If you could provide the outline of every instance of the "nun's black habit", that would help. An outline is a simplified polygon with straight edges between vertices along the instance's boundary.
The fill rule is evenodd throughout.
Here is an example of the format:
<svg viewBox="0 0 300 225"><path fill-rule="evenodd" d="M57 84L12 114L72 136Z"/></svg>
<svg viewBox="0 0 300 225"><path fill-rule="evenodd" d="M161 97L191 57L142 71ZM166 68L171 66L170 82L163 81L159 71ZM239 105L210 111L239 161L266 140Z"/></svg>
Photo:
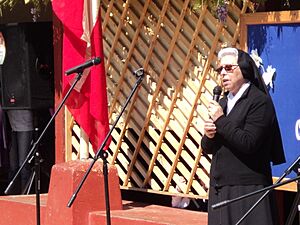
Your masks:
<svg viewBox="0 0 300 225"><path fill-rule="evenodd" d="M242 217L254 204L262 194L257 195L230 204L224 207L213 210L211 206L222 201L236 198L248 193L261 189L272 184L272 176L270 163L277 164L285 162L281 136L275 111L272 100L268 93L267 89L252 58L245 52L238 50L238 64L244 78L250 81L250 85L235 104L233 108L228 115L226 115L227 99L226 95L219 101L224 111L224 115L217 119L215 123L217 130L215 137L211 139L204 135L202 139L201 144L203 151L209 154L213 154L211 165L210 178L209 201L209 225L235 225ZM273 225L277 224L275 216L276 215L272 196L268 195L243 221L240 225Z"/></svg>

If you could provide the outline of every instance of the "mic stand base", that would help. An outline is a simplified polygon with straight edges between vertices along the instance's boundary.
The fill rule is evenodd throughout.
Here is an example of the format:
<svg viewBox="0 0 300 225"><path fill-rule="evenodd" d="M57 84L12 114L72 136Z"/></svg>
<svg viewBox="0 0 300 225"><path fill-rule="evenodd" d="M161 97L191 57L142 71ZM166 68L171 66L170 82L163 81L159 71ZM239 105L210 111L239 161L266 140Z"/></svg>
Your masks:
<svg viewBox="0 0 300 225"><path fill-rule="evenodd" d="M294 221L297 211L298 210L299 215L297 216L300 216L300 208L299 209L300 205L299 206L300 202L300 195L298 191L295 198L295 199L291 208L291 210L288 217L286 222L285 225L292 225ZM300 217L299 218L299 225L300 223Z"/></svg>
<svg viewBox="0 0 300 225"><path fill-rule="evenodd" d="M36 200L36 219L37 225L40 225L40 155L38 151L36 150L35 154L34 158L35 157L35 182Z"/></svg>
<svg viewBox="0 0 300 225"><path fill-rule="evenodd" d="M109 190L108 173L108 164L107 157L108 159L108 154L105 150L105 152L102 152L101 157L103 161L103 171L104 179L105 193L106 199L105 197L106 209L106 225L111 225L110 207L109 196Z"/></svg>
<svg viewBox="0 0 300 225"><path fill-rule="evenodd" d="M297 224L300 224L300 181L298 181L297 184L297 193L290 211L289 215L285 224L286 225L292 225L295 219L297 211L298 211L298 217L299 223ZM297 168L298 174L299 176L300 174L300 165L299 163L299 168Z"/></svg>

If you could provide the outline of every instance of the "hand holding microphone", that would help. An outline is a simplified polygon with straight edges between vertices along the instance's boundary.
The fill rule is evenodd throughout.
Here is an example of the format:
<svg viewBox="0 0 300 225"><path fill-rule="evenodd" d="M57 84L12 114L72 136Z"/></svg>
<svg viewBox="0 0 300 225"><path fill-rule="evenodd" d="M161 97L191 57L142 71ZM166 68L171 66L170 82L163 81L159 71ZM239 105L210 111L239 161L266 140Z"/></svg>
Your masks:
<svg viewBox="0 0 300 225"><path fill-rule="evenodd" d="M222 107L219 105L218 101L219 101L222 90L223 89L219 86L216 86L213 91L213 100L209 102L208 111L209 116L213 121L213 122L217 120L218 118L224 114L223 111Z"/></svg>
<svg viewBox="0 0 300 225"><path fill-rule="evenodd" d="M208 108L209 119L206 120L204 124L204 134L209 138L213 138L215 135L216 131L216 127L214 123L214 122L219 116L223 115L223 111L221 107L218 103L220 96L222 92L222 88L220 86L216 86L213 90L213 98L210 102ZM221 114L220 112L221 109Z"/></svg>

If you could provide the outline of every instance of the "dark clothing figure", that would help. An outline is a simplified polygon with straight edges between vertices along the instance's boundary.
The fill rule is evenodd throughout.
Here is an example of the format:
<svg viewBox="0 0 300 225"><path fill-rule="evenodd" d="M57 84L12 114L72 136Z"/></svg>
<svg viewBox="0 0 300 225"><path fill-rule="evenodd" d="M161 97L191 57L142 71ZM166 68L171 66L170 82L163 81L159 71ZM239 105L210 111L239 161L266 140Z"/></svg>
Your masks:
<svg viewBox="0 0 300 225"><path fill-rule="evenodd" d="M257 80L255 69L255 64L248 54L234 49L230 48L222 52L220 59L222 68L219 70L222 77L223 86L229 94L220 100L220 104L214 101L209 105L209 114L210 118L205 124L205 134L202 139L201 144L203 150L207 153L213 155L211 164L210 179L208 219L210 225L231 225L236 224L251 207L263 194L261 194L235 202L227 206L217 209L212 209L211 206L222 201L232 199L263 188L272 184L272 176L270 163L277 164L285 162L280 132L276 115L272 100L265 90L260 88L264 86L261 79ZM241 224L246 225L273 225L277 224L275 216L275 205L272 195L268 195L245 219Z"/></svg>
<svg viewBox="0 0 300 225"><path fill-rule="evenodd" d="M25 159L29 152L32 140L33 134L33 118L31 110L8 110L7 112L12 130L11 137L11 146L9 150L9 161L10 165L9 170L9 182L13 178L16 173L23 163ZM9 194L22 194L26 188L26 185L29 180L31 172L30 166L27 162L22 170L21 170L19 175L12 187Z"/></svg>
<svg viewBox="0 0 300 225"><path fill-rule="evenodd" d="M6 149L5 131L4 128L4 116L3 111L1 105L0 106L0 167L4 167L5 165L4 158L6 157L4 157Z"/></svg>

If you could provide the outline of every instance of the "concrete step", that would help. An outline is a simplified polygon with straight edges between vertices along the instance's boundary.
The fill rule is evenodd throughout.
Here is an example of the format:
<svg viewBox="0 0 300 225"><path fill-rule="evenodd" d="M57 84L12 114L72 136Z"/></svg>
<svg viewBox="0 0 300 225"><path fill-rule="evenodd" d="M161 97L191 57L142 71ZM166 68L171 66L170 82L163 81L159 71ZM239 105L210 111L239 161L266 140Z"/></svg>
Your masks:
<svg viewBox="0 0 300 225"><path fill-rule="evenodd" d="M122 201L123 210L110 210L110 220L112 225L190 225L207 225L207 213L183 209L169 207L151 204L142 203L130 201ZM36 225L36 195L17 195L15 196L0 196L0 206L1 216L0 225ZM88 225L93 225L106 224L106 211L93 211L89 213ZM41 224L44 224L45 218L47 198L47 194L41 194L40 198L41 204L40 213L41 211Z"/></svg>
<svg viewBox="0 0 300 225"><path fill-rule="evenodd" d="M36 199L36 195L12 195L10 196L0 196L0 208L1 214L0 225L36 225L37 218ZM40 194L40 212L41 224L43 224L45 212L46 212L46 208L47 194Z"/></svg>
<svg viewBox="0 0 300 225"><path fill-rule="evenodd" d="M114 210L110 212L111 224L114 225L153 225L195 225L193 224L202 225L207 225L207 213L183 209L182 209L150 204L152 205L137 202L123 201L123 210ZM89 214L90 225L106 224L106 211L96 211Z"/></svg>

